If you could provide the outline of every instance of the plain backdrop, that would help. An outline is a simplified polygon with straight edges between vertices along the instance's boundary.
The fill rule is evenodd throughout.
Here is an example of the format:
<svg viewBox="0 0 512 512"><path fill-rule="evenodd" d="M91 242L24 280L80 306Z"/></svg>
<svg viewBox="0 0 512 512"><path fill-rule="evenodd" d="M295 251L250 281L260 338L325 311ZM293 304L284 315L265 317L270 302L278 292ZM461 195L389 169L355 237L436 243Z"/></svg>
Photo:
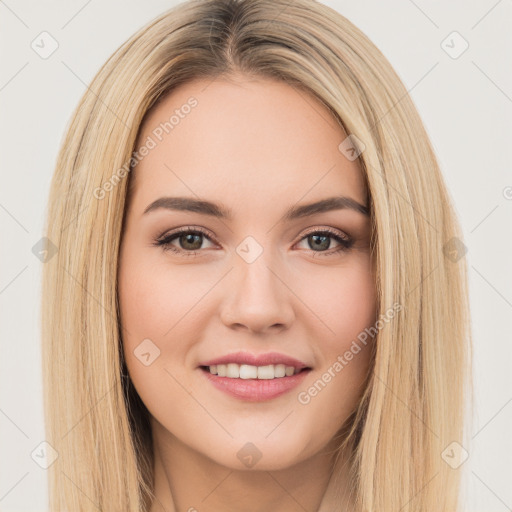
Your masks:
<svg viewBox="0 0 512 512"><path fill-rule="evenodd" d="M512 174L511 170L512 100L511 45L512 5L510 0L453 1L449 2L418 0L361 1L333 0L324 2L344 15L363 31L387 57L404 82L421 115L438 156L464 232L468 263L474 338L476 409L468 458L465 464L468 512L498 512L512 509L512 329L510 320L512 316ZM42 264L31 250L41 238L49 185L58 149L73 109L102 63L137 29L178 2L169 0L135 1L106 0L70 1L0 0L0 38L1 42L0 97L1 188L0 199L1 250L0 255L0 433L0 512L47 511L46 471L35 463L31 455L44 439L40 350L40 278ZM55 52L44 60L30 45L45 30L59 44Z"/></svg>

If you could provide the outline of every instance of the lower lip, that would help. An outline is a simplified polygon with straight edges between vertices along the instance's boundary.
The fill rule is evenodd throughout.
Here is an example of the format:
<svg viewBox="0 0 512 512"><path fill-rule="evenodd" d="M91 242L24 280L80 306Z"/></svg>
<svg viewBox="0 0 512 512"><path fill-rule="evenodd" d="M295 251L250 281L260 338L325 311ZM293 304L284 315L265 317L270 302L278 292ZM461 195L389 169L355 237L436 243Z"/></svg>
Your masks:
<svg viewBox="0 0 512 512"><path fill-rule="evenodd" d="M269 379L246 379L222 377L212 374L208 370L199 369L211 383L218 389L236 398L247 401L259 402L273 399L290 391L300 384L311 370L304 370L299 373L292 376Z"/></svg>

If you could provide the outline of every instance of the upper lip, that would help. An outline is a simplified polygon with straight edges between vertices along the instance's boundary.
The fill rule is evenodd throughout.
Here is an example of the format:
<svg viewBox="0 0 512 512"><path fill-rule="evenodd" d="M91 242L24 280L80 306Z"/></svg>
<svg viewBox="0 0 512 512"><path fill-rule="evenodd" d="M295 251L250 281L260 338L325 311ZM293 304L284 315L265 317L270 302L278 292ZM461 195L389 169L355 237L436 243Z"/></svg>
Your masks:
<svg viewBox="0 0 512 512"><path fill-rule="evenodd" d="M286 366L291 366L297 369L310 368L308 365L301 361L289 356L275 352L271 352L263 354L252 354L248 352L237 352L235 353L229 354L210 360L200 363L200 366L209 366L223 364L235 363L240 365L243 364L255 366L261 366L283 364Z"/></svg>

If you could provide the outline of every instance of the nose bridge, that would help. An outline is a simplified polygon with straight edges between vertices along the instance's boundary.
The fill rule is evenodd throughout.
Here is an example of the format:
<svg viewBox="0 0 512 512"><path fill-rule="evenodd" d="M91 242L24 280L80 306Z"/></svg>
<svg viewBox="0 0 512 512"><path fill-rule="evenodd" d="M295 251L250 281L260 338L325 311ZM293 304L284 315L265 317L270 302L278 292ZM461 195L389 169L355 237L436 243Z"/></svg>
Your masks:
<svg viewBox="0 0 512 512"><path fill-rule="evenodd" d="M234 268L231 274L231 282L229 296L225 303L223 314L224 321L230 324L241 324L252 330L261 330L276 325L287 325L291 322L293 315L293 310L291 302L291 292L285 284L286 280L285 272L274 252L269 247L264 247L251 237L247 237L237 248L234 257Z"/></svg>
<svg viewBox="0 0 512 512"><path fill-rule="evenodd" d="M248 263L243 260L237 262L236 267L238 276L236 286L239 293L243 293L243 296L255 299L261 298L270 301L275 301L283 295L281 288L283 285L281 281L277 276L279 271L276 272L276 259L270 258L270 250L267 254L259 256L255 261Z"/></svg>

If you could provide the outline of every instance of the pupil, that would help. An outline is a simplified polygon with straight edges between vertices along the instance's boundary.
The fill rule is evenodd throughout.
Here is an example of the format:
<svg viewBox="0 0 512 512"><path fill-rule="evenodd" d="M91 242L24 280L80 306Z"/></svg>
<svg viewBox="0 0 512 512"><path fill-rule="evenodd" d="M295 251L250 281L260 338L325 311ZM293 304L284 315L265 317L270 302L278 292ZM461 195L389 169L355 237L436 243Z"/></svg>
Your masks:
<svg viewBox="0 0 512 512"><path fill-rule="evenodd" d="M193 245L194 241L194 238L196 238L196 242L200 242L195 246L187 248L195 249L199 249L201 245L201 236L203 235L191 234L187 234L183 236L185 240L185 246L189 243Z"/></svg>
<svg viewBox="0 0 512 512"><path fill-rule="evenodd" d="M314 243L317 248L328 249L330 244L329 243L329 237L324 235L313 235L311 236L315 239ZM322 245L322 241L318 242L318 239L323 239L323 247Z"/></svg>

